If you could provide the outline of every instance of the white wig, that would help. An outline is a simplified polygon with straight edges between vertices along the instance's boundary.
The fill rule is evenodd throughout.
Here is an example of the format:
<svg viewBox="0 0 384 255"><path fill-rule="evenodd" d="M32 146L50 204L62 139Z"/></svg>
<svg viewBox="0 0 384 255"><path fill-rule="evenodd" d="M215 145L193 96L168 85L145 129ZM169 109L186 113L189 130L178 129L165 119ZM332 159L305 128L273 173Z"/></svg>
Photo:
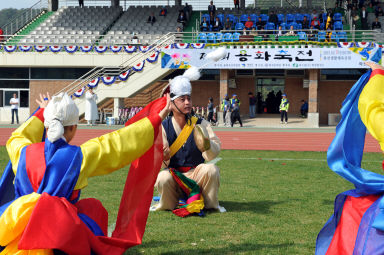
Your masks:
<svg viewBox="0 0 384 255"><path fill-rule="evenodd" d="M44 127L48 128L47 135L48 140L53 143L63 136L64 132L64 126L70 126L78 124L79 117L79 111L76 105L72 99L65 93L61 93L58 95L53 97L44 111Z"/></svg>
<svg viewBox="0 0 384 255"><path fill-rule="evenodd" d="M192 89L190 81L198 80L200 77L200 72L198 68L193 66L191 66L183 75L177 76L174 79L170 80L170 86L171 100L175 100L175 99L184 95L191 95Z"/></svg>

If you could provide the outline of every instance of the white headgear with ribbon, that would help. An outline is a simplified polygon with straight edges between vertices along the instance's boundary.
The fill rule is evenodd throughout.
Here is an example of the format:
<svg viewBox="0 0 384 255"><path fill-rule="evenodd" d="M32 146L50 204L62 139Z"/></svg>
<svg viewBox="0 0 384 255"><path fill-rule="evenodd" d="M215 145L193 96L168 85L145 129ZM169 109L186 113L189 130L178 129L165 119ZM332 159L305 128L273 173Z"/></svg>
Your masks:
<svg viewBox="0 0 384 255"><path fill-rule="evenodd" d="M64 126L70 126L78 124L79 116L79 111L76 105L73 100L69 97L67 93L61 93L58 95L53 97L47 106L44 111L44 126L48 129L47 133L47 137L49 141L53 143L63 136L64 132Z"/></svg>

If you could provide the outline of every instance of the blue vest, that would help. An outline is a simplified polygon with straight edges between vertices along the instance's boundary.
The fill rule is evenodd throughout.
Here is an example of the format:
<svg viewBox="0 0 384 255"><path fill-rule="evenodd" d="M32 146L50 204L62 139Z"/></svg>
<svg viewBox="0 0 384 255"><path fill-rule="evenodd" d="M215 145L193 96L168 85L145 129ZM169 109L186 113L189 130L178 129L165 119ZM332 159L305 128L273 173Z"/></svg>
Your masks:
<svg viewBox="0 0 384 255"><path fill-rule="evenodd" d="M186 142L172 158L171 158L169 166L170 168L187 167L193 167L205 162L204 158L202 157L202 153L197 147L194 140L193 130L191 134L188 138ZM177 138L177 136L172 123L172 119L173 118L169 117L162 122L162 124L166 133L169 146L171 146ZM203 119L199 118L196 124L200 124Z"/></svg>

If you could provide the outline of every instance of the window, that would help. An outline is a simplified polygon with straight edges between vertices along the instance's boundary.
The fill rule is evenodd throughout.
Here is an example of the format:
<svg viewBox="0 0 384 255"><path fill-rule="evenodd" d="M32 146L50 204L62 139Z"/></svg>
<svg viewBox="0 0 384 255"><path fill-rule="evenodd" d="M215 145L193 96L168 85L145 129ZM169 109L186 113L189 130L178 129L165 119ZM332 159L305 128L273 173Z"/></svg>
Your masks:
<svg viewBox="0 0 384 255"><path fill-rule="evenodd" d="M16 94L19 99L19 107L29 107L29 90L0 90L1 97L0 98L0 107L10 107L10 99L13 98L13 94L17 93Z"/></svg>
<svg viewBox="0 0 384 255"><path fill-rule="evenodd" d="M24 88L28 89L29 87L29 81L27 80L1 80L0 78L0 89L15 89Z"/></svg>
<svg viewBox="0 0 384 255"><path fill-rule="evenodd" d="M363 74L368 70L366 69L322 69L320 73L321 80L350 80L354 81L358 80L361 76Z"/></svg>
<svg viewBox="0 0 384 255"><path fill-rule="evenodd" d="M85 74L90 71L90 68L31 68L31 79L48 79L46 80L54 79L54 80L58 79L67 80L75 80L81 77Z"/></svg>
<svg viewBox="0 0 384 255"><path fill-rule="evenodd" d="M236 76L253 76L254 74L253 69L237 69L236 72Z"/></svg>
<svg viewBox="0 0 384 255"><path fill-rule="evenodd" d="M29 68L5 68L1 67L0 70L0 79L29 79Z"/></svg>
<svg viewBox="0 0 384 255"><path fill-rule="evenodd" d="M19 95L18 91L16 90L5 90L4 93L4 106L11 106L10 101L11 98L13 98L13 96L16 92L17 97L20 98Z"/></svg>
<svg viewBox="0 0 384 255"><path fill-rule="evenodd" d="M285 74L285 70L283 69L255 69L255 75L258 76L284 76Z"/></svg>

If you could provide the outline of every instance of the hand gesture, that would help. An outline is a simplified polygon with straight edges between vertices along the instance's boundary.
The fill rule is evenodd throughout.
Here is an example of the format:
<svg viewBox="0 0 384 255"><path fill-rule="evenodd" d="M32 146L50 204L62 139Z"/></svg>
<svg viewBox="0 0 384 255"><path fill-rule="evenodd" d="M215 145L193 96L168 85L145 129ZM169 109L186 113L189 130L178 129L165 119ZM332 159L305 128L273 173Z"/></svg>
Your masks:
<svg viewBox="0 0 384 255"><path fill-rule="evenodd" d="M170 148L168 146L164 146L163 149L163 159L164 161L168 161L170 158Z"/></svg>
<svg viewBox="0 0 384 255"><path fill-rule="evenodd" d="M169 93L167 94L166 95L167 101L166 105L161 111L159 114L160 118L163 120L168 116L171 110L171 105L170 103L171 101Z"/></svg>
<svg viewBox="0 0 384 255"><path fill-rule="evenodd" d="M40 100L36 99L36 101L38 104L40 108L45 108L48 104L51 98L50 97L49 93L46 94L48 95L40 94Z"/></svg>
<svg viewBox="0 0 384 255"><path fill-rule="evenodd" d="M368 61L370 62L366 62L364 63L368 66L373 70L371 71L378 69L384 70L384 67L374 62Z"/></svg>

